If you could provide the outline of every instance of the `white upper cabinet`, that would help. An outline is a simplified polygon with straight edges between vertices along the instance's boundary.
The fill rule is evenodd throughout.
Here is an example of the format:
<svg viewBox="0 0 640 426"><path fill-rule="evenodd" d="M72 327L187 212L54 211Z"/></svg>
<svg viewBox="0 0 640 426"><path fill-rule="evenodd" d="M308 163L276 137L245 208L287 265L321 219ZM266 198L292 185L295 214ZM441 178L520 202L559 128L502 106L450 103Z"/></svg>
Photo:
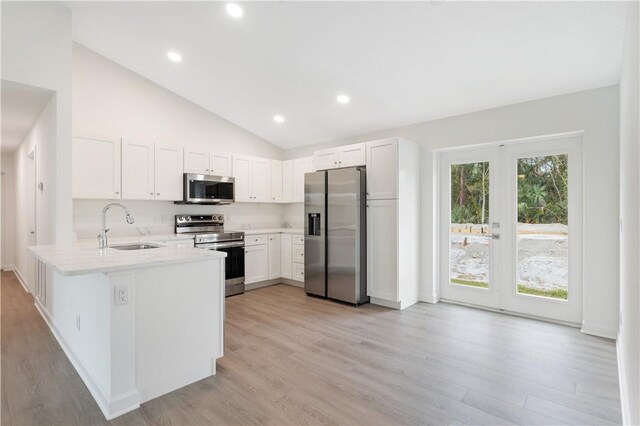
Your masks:
<svg viewBox="0 0 640 426"><path fill-rule="evenodd" d="M154 143L122 140L122 198L127 199L146 200L155 198L154 181Z"/></svg>
<svg viewBox="0 0 640 426"><path fill-rule="evenodd" d="M183 197L183 147L155 144L155 199L172 201L181 200Z"/></svg>
<svg viewBox="0 0 640 426"><path fill-rule="evenodd" d="M271 181L270 177L271 167L271 163L269 159L259 158L252 158L252 181L251 190L254 202L271 202Z"/></svg>
<svg viewBox="0 0 640 426"><path fill-rule="evenodd" d="M366 161L366 147L365 143L360 143L316 151L314 153L314 158L315 170L325 170L337 168L351 167L365 165Z"/></svg>
<svg viewBox="0 0 640 426"><path fill-rule="evenodd" d="M209 169L208 174L219 176L232 176L232 156L230 153L226 153L211 151L209 155L210 160L209 163Z"/></svg>
<svg viewBox="0 0 640 426"><path fill-rule="evenodd" d="M349 167L360 166L365 165L366 161L366 147L365 143L359 143L340 147L340 151L339 167Z"/></svg>
<svg viewBox="0 0 640 426"><path fill-rule="evenodd" d="M232 155L228 153L189 147L184 149L184 173L203 174L221 176L232 176Z"/></svg>
<svg viewBox="0 0 640 426"><path fill-rule="evenodd" d="M367 195L368 199L394 199L398 197L398 142L397 138L386 139L368 142L366 144L367 190Z"/></svg>
<svg viewBox="0 0 640 426"><path fill-rule="evenodd" d="M208 150L204 149L196 149L187 147L184 151L184 173L203 174L209 174L209 159L210 155Z"/></svg>
<svg viewBox="0 0 640 426"><path fill-rule="evenodd" d="M238 202L271 202L271 160L262 158L233 154L233 176L235 179L235 200Z"/></svg>
<svg viewBox="0 0 640 426"><path fill-rule="evenodd" d="M314 171L314 161L313 157L306 157L304 158L300 158L293 160L293 181L294 185L293 190L293 202L304 202L304 174L310 172Z"/></svg>
<svg viewBox="0 0 640 426"><path fill-rule="evenodd" d="M235 193L235 201L240 202L246 202L253 201L251 190L252 177L251 173L252 157L248 156L233 154L233 176L235 179L234 187Z"/></svg>
<svg viewBox="0 0 640 426"><path fill-rule="evenodd" d="M314 162L316 170L324 170L331 169L339 167L339 163L340 154L338 148L333 148L316 151L314 153Z"/></svg>
<svg viewBox="0 0 640 426"><path fill-rule="evenodd" d="M117 140L103 140L75 137L73 143L72 179L73 185L73 198L101 199L121 199L121 142Z"/></svg>
<svg viewBox="0 0 640 426"><path fill-rule="evenodd" d="M270 172L271 180L271 202L283 202L283 162L279 160L270 160L271 168Z"/></svg>
<svg viewBox="0 0 640 426"><path fill-rule="evenodd" d="M294 183L293 164L293 160L287 160L282 163L282 202L289 203L294 201L293 195L294 191Z"/></svg>

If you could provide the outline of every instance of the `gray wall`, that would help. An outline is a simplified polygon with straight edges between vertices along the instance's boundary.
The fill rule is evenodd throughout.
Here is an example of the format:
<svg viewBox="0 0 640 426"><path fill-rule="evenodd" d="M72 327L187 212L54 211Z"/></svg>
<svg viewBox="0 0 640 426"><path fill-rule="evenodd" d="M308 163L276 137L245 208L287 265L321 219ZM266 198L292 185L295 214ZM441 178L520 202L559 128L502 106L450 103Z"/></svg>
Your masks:
<svg viewBox="0 0 640 426"><path fill-rule="evenodd" d="M438 296L435 281L435 207L434 151L443 149L574 131L584 131L583 145L584 165L584 259L584 305L583 326L585 331L614 338L618 329L618 268L619 154L619 106L618 85L601 88L496 108L387 130L375 133L337 140L285 151L286 158L292 158L309 155L316 149L394 136L404 137L420 144L422 148L422 250L422 300L429 301L437 300Z"/></svg>

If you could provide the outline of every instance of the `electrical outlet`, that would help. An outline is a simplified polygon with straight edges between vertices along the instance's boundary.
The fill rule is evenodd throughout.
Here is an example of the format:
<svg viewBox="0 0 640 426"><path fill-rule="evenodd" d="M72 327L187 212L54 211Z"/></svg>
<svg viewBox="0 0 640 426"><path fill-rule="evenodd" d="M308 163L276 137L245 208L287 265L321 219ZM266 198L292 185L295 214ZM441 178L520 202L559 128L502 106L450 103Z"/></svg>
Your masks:
<svg viewBox="0 0 640 426"><path fill-rule="evenodd" d="M119 286L115 287L115 305L125 305L129 303L129 296L128 287L126 286Z"/></svg>

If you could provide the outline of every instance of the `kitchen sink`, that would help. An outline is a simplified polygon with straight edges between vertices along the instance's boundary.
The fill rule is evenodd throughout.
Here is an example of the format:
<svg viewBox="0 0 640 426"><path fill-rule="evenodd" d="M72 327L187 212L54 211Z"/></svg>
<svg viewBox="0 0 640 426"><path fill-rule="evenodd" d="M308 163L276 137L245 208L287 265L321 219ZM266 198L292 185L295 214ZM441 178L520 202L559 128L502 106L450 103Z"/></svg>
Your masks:
<svg viewBox="0 0 640 426"><path fill-rule="evenodd" d="M132 243L134 244L129 244L113 245L108 248L110 248L118 250L142 250L162 247L164 246L159 245L143 243Z"/></svg>

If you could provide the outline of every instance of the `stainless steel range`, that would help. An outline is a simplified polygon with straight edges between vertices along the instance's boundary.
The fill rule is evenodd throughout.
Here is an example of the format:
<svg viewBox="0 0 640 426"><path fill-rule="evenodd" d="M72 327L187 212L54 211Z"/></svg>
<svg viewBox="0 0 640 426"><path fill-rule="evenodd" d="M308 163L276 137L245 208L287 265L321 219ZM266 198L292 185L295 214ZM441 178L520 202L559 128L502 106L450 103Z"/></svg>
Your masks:
<svg viewBox="0 0 640 426"><path fill-rule="evenodd" d="M224 232L224 216L220 214L212 215L175 215L175 234L194 234L196 248L220 251L227 253L225 261L225 295L229 296L244 293L245 289L244 279L245 259L245 250L244 233L235 231L231 232Z"/></svg>

